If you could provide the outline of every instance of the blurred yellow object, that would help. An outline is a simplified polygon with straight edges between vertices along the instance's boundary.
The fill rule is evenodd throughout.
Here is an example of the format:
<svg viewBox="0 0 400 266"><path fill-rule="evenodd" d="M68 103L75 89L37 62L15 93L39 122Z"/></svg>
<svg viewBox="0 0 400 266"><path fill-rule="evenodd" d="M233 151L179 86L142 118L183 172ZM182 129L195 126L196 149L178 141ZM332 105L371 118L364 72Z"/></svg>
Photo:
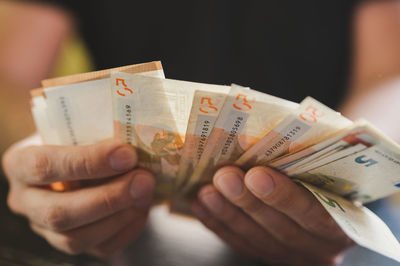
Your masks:
<svg viewBox="0 0 400 266"><path fill-rule="evenodd" d="M55 77L70 75L78 73L83 73L87 72L92 71L93 67L92 61L83 41L82 41L80 37L74 34L68 38L63 46L62 50L56 63L52 76Z"/></svg>
<svg viewBox="0 0 400 266"><path fill-rule="evenodd" d="M51 189L55 191L63 192L64 191L68 191L79 188L81 185L79 181L70 181L68 182L57 182L50 184Z"/></svg>

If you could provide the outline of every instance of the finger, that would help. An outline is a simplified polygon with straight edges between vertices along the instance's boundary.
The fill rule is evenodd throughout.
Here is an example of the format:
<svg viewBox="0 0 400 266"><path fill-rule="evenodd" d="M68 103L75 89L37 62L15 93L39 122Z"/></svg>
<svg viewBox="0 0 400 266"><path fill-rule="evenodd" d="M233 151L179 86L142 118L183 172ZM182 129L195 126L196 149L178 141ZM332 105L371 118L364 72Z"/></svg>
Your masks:
<svg viewBox="0 0 400 266"><path fill-rule="evenodd" d="M297 185L285 175L266 167L256 167L247 172L245 179L245 183L248 189L259 199L269 206L284 213L295 221L306 230L317 236L328 239L338 240L349 239L329 214L315 198L311 193L302 187Z"/></svg>
<svg viewBox="0 0 400 266"><path fill-rule="evenodd" d="M55 232L41 227L31 222L31 227L35 232L43 237L52 245L58 249L69 254L74 255L83 253L98 245L116 234L133 221L145 215L145 214L138 212L133 208L130 208L119 212L100 221L69 231L62 233Z"/></svg>
<svg viewBox="0 0 400 266"><path fill-rule="evenodd" d="M254 249L249 246L246 241L242 239L231 231L225 226L211 215L210 212L197 201L191 201L191 209L194 215L208 228L212 231L226 243L234 249L250 257L254 257L259 258L260 254Z"/></svg>
<svg viewBox="0 0 400 266"><path fill-rule="evenodd" d="M343 244L334 243L315 236L305 230L286 215L264 203L254 196L246 187L243 182L244 174L241 170L235 167L225 167L216 172L214 179L214 183L217 188L227 199L240 208L250 216L267 231L271 233L278 241L294 250L297 250L308 256L309 259L316 259L318 262L331 263L334 255L343 249ZM316 250L319 250L316 256Z"/></svg>
<svg viewBox="0 0 400 266"><path fill-rule="evenodd" d="M3 161L3 166L8 176L15 178L24 183L36 185L43 185L60 181L70 181L84 179L90 179L107 177L117 175L132 169L136 164L138 159L135 151L132 146L114 140L110 140L95 144L84 146L33 146L12 149L5 154Z"/></svg>
<svg viewBox="0 0 400 266"><path fill-rule="evenodd" d="M88 254L103 258L109 257L113 255L117 254L123 251L132 241L138 237L142 230L145 225L148 216L141 216L137 219L136 219L126 226L115 235L101 243L96 247L88 251Z"/></svg>
<svg viewBox="0 0 400 266"><path fill-rule="evenodd" d="M274 237L248 216L223 197L220 194L211 184L202 188L199 192L199 199L203 205L207 208L216 219L230 229L234 233L245 239L256 249L263 253L263 257L268 258L270 262L278 263L279 262L285 262L291 264L300 264L307 265L307 262L299 256L296 256L296 253L280 243ZM292 254L292 256L287 257L287 254Z"/></svg>
<svg viewBox="0 0 400 266"><path fill-rule="evenodd" d="M25 215L36 224L42 227L59 232L70 230L97 221L127 208L133 207L142 212L147 212L152 200L155 183L154 177L148 172L141 169L136 169L120 177L112 179L104 184L98 186L82 188L78 190L60 193L48 190L30 187L13 194L18 196L10 206L13 206L13 211Z"/></svg>

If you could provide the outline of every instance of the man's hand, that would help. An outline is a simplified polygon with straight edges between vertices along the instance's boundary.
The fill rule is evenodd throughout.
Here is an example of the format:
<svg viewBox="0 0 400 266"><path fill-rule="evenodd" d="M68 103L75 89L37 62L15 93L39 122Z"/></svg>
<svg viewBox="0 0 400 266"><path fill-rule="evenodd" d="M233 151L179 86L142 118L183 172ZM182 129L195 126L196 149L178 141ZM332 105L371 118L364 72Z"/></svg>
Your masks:
<svg viewBox="0 0 400 266"><path fill-rule="evenodd" d="M137 156L134 149L129 145L114 141L106 141L98 144L86 146L34 146L19 143L10 148L3 157L3 166L10 184L10 191L8 197L8 205L13 212L27 217L34 231L45 238L49 243L61 250L70 254L88 253L96 256L105 257L113 254L121 250L133 240L140 232L145 224L152 199L155 182L153 177L149 172L139 169L131 170L137 165ZM63 192L56 192L47 188L50 183L62 181L66 182L76 180L89 180L100 179L105 181L100 185L85 187L76 190Z"/></svg>
<svg viewBox="0 0 400 266"><path fill-rule="evenodd" d="M303 265L318 264L332 264L340 261L342 251L355 243L345 235L345 234L319 202L304 188L296 184L285 175L265 167L255 167L246 173L235 167L225 167L216 172L214 179L214 185L208 185L199 190L198 199L192 203L192 209L196 216L209 228L234 248L246 254L270 263Z"/></svg>

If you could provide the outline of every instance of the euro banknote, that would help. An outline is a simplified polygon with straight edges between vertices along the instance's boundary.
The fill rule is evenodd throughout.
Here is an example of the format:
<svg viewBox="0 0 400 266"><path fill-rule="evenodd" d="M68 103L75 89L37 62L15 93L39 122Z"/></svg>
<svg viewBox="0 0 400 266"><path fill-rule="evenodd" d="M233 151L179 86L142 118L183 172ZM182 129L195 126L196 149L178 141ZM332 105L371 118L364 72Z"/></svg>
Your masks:
<svg viewBox="0 0 400 266"><path fill-rule="evenodd" d="M300 183L309 190L328 212L346 234L350 238L358 244L388 257L400 263L400 244L396 238L387 226L381 219L368 209L360 205L357 205L335 194L328 192L306 183L302 182Z"/></svg>
<svg viewBox="0 0 400 266"><path fill-rule="evenodd" d="M185 140L176 179L176 190L178 191L186 184L187 178L191 176L201 156L208 141L208 138L212 130L225 101L226 97L229 92L230 87L228 87L220 92L214 91L196 91L194 96L186 133Z"/></svg>
<svg viewBox="0 0 400 266"><path fill-rule="evenodd" d="M292 102L236 85L232 85L231 89L213 129L212 130L198 163L193 172L192 176L188 177L187 183L183 191L184 194L188 194L197 186L211 181L214 171L218 168L231 163L240 157L243 153L260 140L260 138L280 121L296 109L298 105Z"/></svg>
<svg viewBox="0 0 400 266"><path fill-rule="evenodd" d="M319 152L324 151L325 153L327 147L330 147L330 149L334 149L330 146L345 137L348 133L348 131L344 130L339 132L334 136L327 139L319 143L310 146L297 152L286 154L275 159L274 159L268 163L268 166L280 170L286 171L286 169L294 164L302 164L312 160L315 157L319 157Z"/></svg>
<svg viewBox="0 0 400 266"><path fill-rule="evenodd" d="M139 166L153 171L157 178L157 198L164 198L171 194L175 184L185 138L191 108L196 91L203 92L220 92L223 100L223 94L228 92L229 88L225 86L213 85L166 79L148 77L141 75L133 75L120 72L115 72L111 80L114 121L114 136L119 139L135 146L139 156ZM203 104L203 110L209 110L212 102L206 100Z"/></svg>
<svg viewBox="0 0 400 266"><path fill-rule="evenodd" d="M324 164L315 165L311 164L307 167L292 170L287 173L288 175L319 187L353 201L358 201L363 203L367 203L390 195L400 191L400 146L384 136L381 132L365 121L362 121L362 126L356 128L360 129L360 134L356 135L364 145L362 149L345 156L329 161Z"/></svg>
<svg viewBox="0 0 400 266"><path fill-rule="evenodd" d="M43 88L32 91L32 112L38 131L45 143L57 145L79 145L92 144L104 139L114 137L113 126L110 84L109 86L110 72L115 69L105 70L47 80L42 81ZM139 73L159 77L164 77L162 67L160 62L149 62L151 63L141 64L123 67L116 69L132 73Z"/></svg>
<svg viewBox="0 0 400 266"><path fill-rule="evenodd" d="M322 165L349 155L350 154L375 144L378 139L371 137L368 133L368 127L362 126L360 127L358 126L353 129L346 132L346 133L342 138L331 145L300 160L291 163L291 165L280 169L284 174L290 175L294 175L297 173L306 171L306 169L311 169L316 168L316 166Z"/></svg>
<svg viewBox="0 0 400 266"><path fill-rule="evenodd" d="M351 125L352 122L337 112L320 103L311 97L306 97L301 103L298 109L294 113L287 117L274 128L270 131L259 141L243 154L235 163L237 165L245 169L258 165L266 165L274 159L288 153L292 153L317 143L335 134L339 131Z"/></svg>

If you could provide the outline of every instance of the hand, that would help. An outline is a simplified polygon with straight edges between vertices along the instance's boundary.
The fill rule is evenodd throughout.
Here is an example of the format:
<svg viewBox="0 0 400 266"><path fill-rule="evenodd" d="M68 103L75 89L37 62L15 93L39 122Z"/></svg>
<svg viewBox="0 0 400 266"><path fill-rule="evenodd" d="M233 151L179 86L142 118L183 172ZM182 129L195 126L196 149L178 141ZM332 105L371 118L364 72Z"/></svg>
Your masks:
<svg viewBox="0 0 400 266"><path fill-rule="evenodd" d="M309 191L293 182L285 175L266 167L254 167L246 173L235 167L224 167L216 172L214 179L214 185L207 185L198 192L198 200L192 201L192 211L206 226L234 248L246 254L270 263L303 265L318 264L334 264L340 261L342 251L355 243L345 235L345 234L328 213Z"/></svg>
<svg viewBox="0 0 400 266"><path fill-rule="evenodd" d="M10 186L10 191L8 197L8 205L13 212L27 217L33 230L44 238L56 248L70 254L87 253L102 257L107 257L121 250L137 236L145 224L152 199L152 195L155 183L153 176L147 171L139 169L131 170L136 166L137 158L135 151L131 146L112 140L88 146L34 146L27 143L29 139L10 148L3 157L3 167L6 173ZM61 181L88 180L105 180L101 185L84 187L72 191L60 192L53 191L47 188L50 183Z"/></svg>

